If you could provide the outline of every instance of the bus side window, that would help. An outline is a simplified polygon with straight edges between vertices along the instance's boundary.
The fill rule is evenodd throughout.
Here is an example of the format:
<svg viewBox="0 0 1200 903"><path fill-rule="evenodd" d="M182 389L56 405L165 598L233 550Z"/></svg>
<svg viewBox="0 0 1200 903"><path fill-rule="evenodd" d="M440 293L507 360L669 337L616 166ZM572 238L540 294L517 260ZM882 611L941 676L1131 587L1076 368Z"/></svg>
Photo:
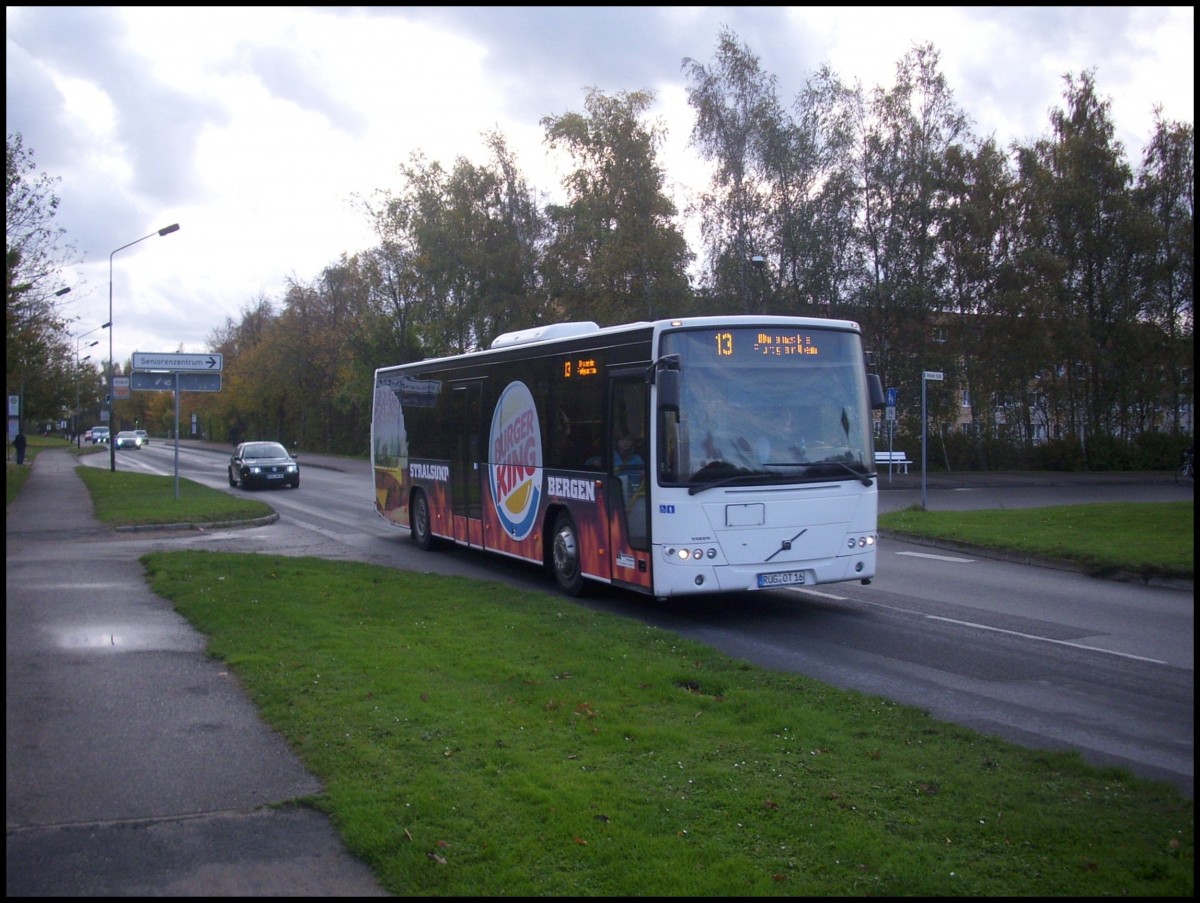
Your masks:
<svg viewBox="0 0 1200 903"><path fill-rule="evenodd" d="M586 421L577 425L577 429L580 435L579 455L577 460L573 462L574 466L590 469L601 469L603 465L600 438L600 424L595 421Z"/></svg>

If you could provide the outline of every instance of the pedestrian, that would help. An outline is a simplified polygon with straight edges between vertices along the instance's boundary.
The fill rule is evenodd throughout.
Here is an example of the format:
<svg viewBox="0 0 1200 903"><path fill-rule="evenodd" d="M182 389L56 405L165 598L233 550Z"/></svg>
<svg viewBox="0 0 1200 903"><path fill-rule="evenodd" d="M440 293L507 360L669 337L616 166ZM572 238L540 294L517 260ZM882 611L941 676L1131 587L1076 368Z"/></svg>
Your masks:
<svg viewBox="0 0 1200 903"><path fill-rule="evenodd" d="M617 435L617 440L613 458L613 470L615 474L638 474L638 483L645 468L645 461L634 448L634 442L632 436L627 431L620 431Z"/></svg>
<svg viewBox="0 0 1200 903"><path fill-rule="evenodd" d="M26 437L23 432L19 430L13 440L13 444L16 451L16 463L21 466L24 461L27 444Z"/></svg>

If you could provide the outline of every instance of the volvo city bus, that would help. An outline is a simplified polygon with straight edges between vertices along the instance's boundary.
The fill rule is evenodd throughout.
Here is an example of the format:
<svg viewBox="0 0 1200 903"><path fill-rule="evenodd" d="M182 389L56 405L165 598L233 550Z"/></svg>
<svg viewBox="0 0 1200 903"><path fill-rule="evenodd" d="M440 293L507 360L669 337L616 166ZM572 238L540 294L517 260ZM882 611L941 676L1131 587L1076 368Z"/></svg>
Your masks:
<svg viewBox="0 0 1200 903"><path fill-rule="evenodd" d="M376 370L371 442L376 512L426 550L447 541L548 567L562 591L575 596L592 580L663 597L871 580L876 568L877 493L871 409L884 406L880 380L868 371L859 325L850 321L812 318L732 316L662 320L602 328L594 323L561 323L502 335L484 350Z"/></svg>

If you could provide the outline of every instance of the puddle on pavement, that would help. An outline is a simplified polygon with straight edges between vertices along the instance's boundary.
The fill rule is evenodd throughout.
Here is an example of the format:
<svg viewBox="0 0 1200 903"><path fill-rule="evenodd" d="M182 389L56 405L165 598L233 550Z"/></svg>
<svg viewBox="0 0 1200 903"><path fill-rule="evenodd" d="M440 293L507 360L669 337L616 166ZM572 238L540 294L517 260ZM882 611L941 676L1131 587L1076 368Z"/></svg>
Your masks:
<svg viewBox="0 0 1200 903"><path fill-rule="evenodd" d="M177 629L148 627L140 625L98 625L85 627L73 626L54 630L59 647L82 650L141 651L151 650L192 651L202 648L203 641L198 635L190 636L185 632Z"/></svg>

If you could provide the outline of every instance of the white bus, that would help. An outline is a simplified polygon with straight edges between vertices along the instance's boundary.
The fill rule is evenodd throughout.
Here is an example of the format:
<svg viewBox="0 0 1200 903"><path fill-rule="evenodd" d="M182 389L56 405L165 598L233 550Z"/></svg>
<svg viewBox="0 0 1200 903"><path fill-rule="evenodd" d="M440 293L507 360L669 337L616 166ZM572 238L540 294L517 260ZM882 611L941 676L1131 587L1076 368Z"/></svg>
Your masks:
<svg viewBox="0 0 1200 903"><path fill-rule="evenodd" d="M427 550L443 540L545 565L566 594L577 595L593 580L660 597L732 592L872 579L876 568L877 491L871 411L885 404L879 378L868 372L859 326L851 321L810 318L731 316L652 321L602 328L593 323L563 323L502 335L485 350L376 370L371 443L376 512Z"/></svg>

